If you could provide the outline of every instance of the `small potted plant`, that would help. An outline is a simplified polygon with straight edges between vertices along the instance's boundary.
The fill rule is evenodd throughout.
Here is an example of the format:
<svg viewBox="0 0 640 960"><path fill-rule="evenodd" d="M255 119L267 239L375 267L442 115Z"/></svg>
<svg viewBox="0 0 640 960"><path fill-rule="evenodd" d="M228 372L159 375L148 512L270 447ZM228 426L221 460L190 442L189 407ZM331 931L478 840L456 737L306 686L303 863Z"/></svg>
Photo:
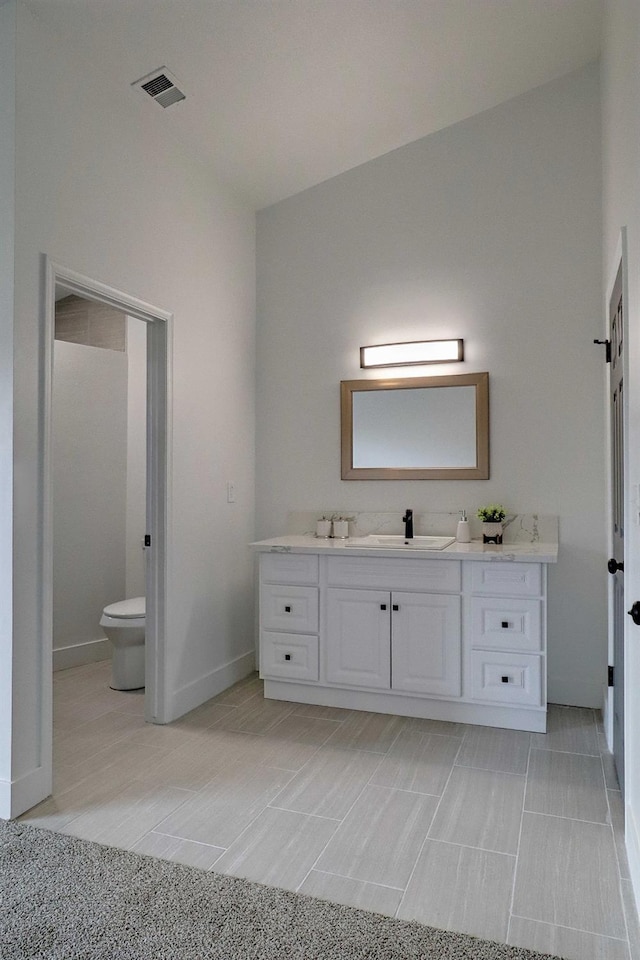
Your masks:
<svg viewBox="0 0 640 960"><path fill-rule="evenodd" d="M477 512L477 516L483 523L483 543L488 544L502 544L503 538L503 522L506 516L506 512L501 504L491 504L484 507L479 508Z"/></svg>

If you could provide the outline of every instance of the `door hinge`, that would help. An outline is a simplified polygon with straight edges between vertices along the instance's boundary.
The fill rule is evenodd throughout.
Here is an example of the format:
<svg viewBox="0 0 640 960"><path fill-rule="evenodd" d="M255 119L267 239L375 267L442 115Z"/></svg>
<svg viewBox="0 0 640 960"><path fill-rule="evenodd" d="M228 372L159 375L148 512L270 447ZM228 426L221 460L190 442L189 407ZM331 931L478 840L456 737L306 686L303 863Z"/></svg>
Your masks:
<svg viewBox="0 0 640 960"><path fill-rule="evenodd" d="M608 667L608 686L613 688L614 684L614 666L610 665Z"/></svg>
<svg viewBox="0 0 640 960"><path fill-rule="evenodd" d="M149 534L145 534L144 539L144 546L147 547L151 546L151 535Z"/></svg>
<svg viewBox="0 0 640 960"><path fill-rule="evenodd" d="M605 345L605 358L607 363L611 363L611 341L607 339L608 340L602 340L594 339L594 344Z"/></svg>

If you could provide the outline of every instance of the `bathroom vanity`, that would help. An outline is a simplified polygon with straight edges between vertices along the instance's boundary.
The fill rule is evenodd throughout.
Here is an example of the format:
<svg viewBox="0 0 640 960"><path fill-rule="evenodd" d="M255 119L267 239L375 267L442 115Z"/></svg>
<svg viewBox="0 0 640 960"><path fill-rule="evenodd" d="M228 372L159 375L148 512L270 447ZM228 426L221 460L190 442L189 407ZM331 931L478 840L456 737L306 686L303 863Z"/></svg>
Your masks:
<svg viewBox="0 0 640 960"><path fill-rule="evenodd" d="M309 536L286 536L253 544L259 555L260 670L267 698L540 732L546 731L546 684L547 564L557 561L557 543L520 543L491 546L453 543L440 550L370 537L341 541L322 541Z"/></svg>

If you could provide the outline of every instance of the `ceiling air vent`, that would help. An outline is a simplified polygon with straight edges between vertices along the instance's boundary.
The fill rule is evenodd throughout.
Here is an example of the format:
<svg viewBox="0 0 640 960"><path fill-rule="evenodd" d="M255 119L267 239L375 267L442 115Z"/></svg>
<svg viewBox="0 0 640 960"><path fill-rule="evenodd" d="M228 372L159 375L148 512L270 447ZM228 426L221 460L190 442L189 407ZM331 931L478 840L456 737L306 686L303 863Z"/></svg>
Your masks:
<svg viewBox="0 0 640 960"><path fill-rule="evenodd" d="M140 88L164 108L182 100L186 99L186 95L179 89L176 78L164 67L162 67L134 82L132 86Z"/></svg>

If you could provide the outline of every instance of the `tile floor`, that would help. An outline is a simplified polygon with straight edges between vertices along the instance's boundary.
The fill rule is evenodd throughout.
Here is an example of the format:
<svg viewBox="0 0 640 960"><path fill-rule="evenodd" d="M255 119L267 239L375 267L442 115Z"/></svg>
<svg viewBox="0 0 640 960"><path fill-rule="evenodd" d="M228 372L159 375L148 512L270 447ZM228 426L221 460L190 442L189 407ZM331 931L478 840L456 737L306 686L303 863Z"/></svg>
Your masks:
<svg viewBox="0 0 640 960"><path fill-rule="evenodd" d="M109 690L109 663L97 663L55 674L54 795L21 819L54 830L396 916L579 960L631 960L640 956L640 936L622 838L622 804L614 770L594 710L551 706L548 734L542 735L264 700L260 680L252 677L165 728L143 723L143 695Z"/></svg>

